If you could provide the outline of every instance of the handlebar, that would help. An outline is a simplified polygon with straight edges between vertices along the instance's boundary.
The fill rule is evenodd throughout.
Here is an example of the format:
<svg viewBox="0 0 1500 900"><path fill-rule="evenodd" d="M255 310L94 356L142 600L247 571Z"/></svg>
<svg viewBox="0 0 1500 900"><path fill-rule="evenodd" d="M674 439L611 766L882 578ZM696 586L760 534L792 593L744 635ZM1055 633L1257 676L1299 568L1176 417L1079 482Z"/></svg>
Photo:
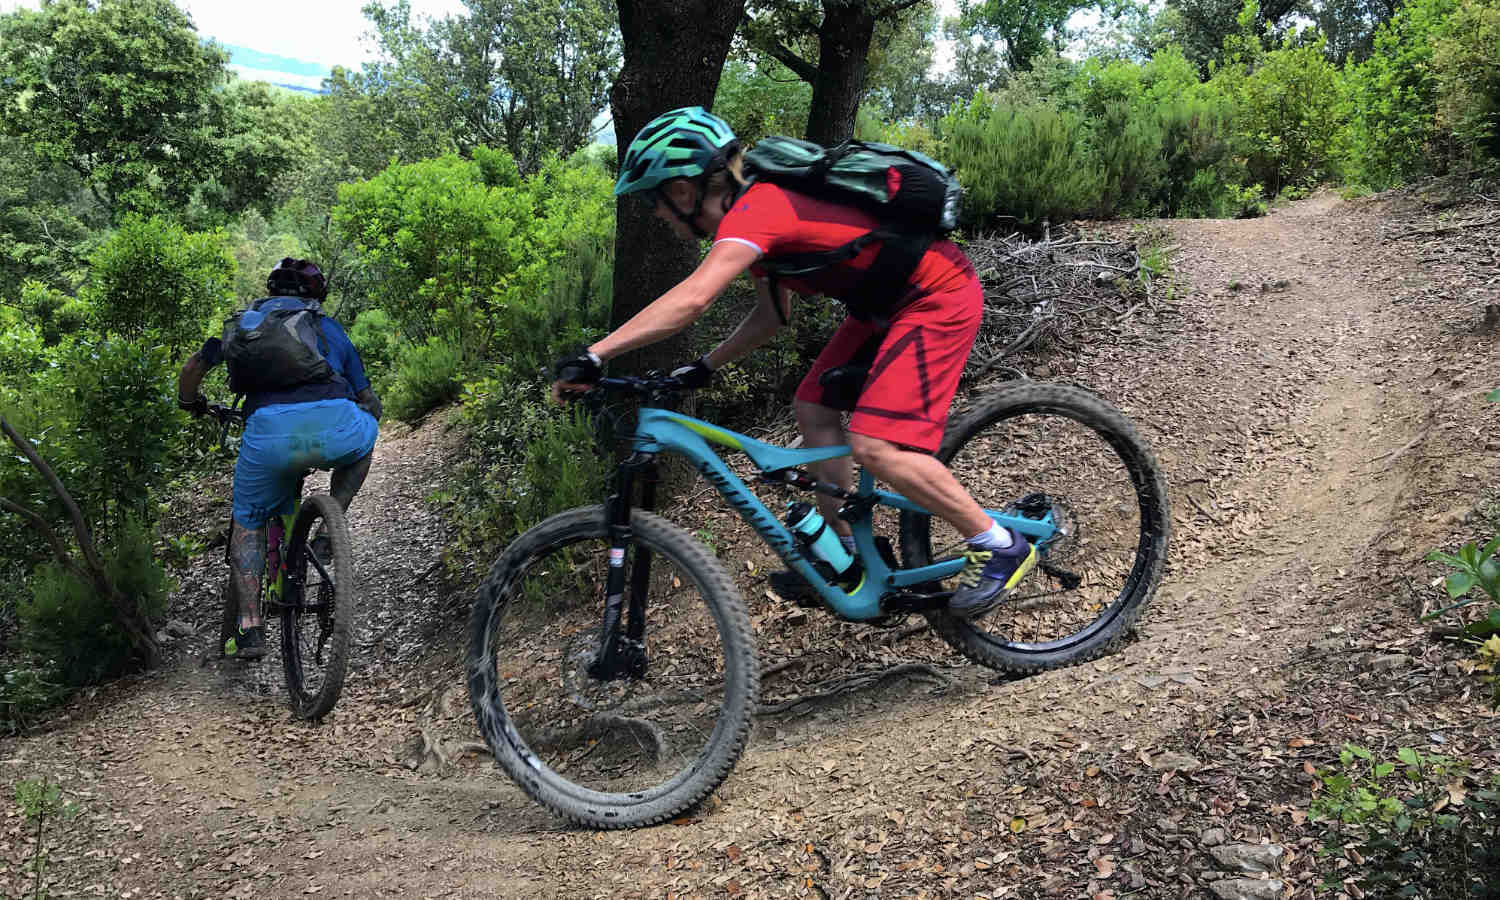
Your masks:
<svg viewBox="0 0 1500 900"><path fill-rule="evenodd" d="M241 422L246 418L241 410L219 404L208 404L206 412L220 423L225 425L235 422Z"/></svg>
<svg viewBox="0 0 1500 900"><path fill-rule="evenodd" d="M566 399L602 402L600 395L608 393L624 393L643 399L649 404L655 404L687 389L677 378L657 372L651 372L641 376L601 377L589 391L564 394Z"/></svg>

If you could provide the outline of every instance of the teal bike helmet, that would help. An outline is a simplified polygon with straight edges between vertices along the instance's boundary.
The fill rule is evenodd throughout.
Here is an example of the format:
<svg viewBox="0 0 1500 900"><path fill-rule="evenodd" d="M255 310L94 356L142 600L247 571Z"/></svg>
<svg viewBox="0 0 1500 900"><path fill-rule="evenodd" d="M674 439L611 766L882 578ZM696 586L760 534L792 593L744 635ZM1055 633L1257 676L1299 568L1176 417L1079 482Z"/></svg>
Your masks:
<svg viewBox="0 0 1500 900"><path fill-rule="evenodd" d="M627 149L614 190L616 196L640 192L650 192L667 207L701 239L708 236L695 222L702 209L708 177L725 167L740 145L727 122L695 105L672 110L653 119L640 130ZM664 183L679 178L696 179L699 185L698 199L693 210L686 212L680 209L659 190Z"/></svg>

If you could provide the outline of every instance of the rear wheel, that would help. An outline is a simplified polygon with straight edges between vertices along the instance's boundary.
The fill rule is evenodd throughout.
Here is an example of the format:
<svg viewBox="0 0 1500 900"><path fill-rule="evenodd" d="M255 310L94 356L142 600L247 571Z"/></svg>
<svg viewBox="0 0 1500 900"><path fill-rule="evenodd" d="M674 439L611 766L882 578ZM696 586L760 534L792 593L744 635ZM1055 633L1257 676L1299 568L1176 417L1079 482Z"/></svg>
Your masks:
<svg viewBox="0 0 1500 900"><path fill-rule="evenodd" d="M326 715L337 702L343 685L357 602L357 589L353 571L351 538L344 513L332 497L318 494L304 500L288 539L285 551L288 571L302 589L285 591L281 613L281 639L284 674L293 712L301 718L316 719Z"/></svg>
<svg viewBox="0 0 1500 900"><path fill-rule="evenodd" d="M518 537L494 564L476 599L471 616L467 676L470 698L479 727L502 769L534 799L572 821L594 828L632 828L671 819L705 799L732 770L746 743L759 690L755 646L744 604L731 578L705 548L683 530L644 510L632 513L633 548L624 560L628 605L633 584L646 583L644 645L631 651L630 664L610 678L597 678L591 666L599 647L611 545L605 509L596 505L555 515ZM649 556L648 576L641 573L643 549Z"/></svg>
<svg viewBox="0 0 1500 900"><path fill-rule="evenodd" d="M1166 484L1156 460L1126 417L1100 398L1075 386L1021 383L988 396L951 426L937 455L984 508L1037 518L1051 516L1059 531L1038 547L1042 562L997 609L972 621L939 610L927 614L932 627L954 648L981 665L1025 674L1094 659L1116 648L1147 605L1161 577L1166 557L1170 525ZM903 512L901 528L904 564L918 567L963 551L963 538L939 518Z"/></svg>

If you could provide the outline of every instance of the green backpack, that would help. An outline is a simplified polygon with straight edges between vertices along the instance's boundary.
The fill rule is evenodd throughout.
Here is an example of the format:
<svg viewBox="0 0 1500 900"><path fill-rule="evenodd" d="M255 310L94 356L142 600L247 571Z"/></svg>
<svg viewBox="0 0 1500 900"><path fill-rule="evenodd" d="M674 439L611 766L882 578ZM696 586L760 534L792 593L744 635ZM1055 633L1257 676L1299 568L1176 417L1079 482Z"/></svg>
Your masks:
<svg viewBox="0 0 1500 900"><path fill-rule="evenodd" d="M841 298L856 319L887 320L908 288L908 280L933 241L957 228L962 194L958 181L943 165L920 153L881 143L850 140L829 148L789 137L773 136L760 140L744 156L744 174L748 182L764 181L833 202L862 208L881 221L877 228L836 249L815 253L782 255L762 261L773 278L801 276L855 258L871 243L882 242L881 250L852 297Z"/></svg>

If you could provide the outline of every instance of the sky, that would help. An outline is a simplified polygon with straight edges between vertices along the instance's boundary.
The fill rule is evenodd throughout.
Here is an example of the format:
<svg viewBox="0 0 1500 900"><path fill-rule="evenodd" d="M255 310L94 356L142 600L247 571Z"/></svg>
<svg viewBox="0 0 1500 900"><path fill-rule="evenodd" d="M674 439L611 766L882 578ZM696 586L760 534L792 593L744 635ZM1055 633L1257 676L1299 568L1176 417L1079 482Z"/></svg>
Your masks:
<svg viewBox="0 0 1500 900"><path fill-rule="evenodd" d="M188 12L201 34L231 49L232 67L243 77L316 90L334 64L356 70L377 55L372 41L366 39L371 27L361 12L365 0L176 0L178 6ZM414 19L438 18L463 10L462 0L409 0ZM22 7L37 8L40 0L0 0L0 14ZM939 41L936 66L940 71L952 65L952 48ZM955 13L957 0L937 0L941 16Z"/></svg>
<svg viewBox="0 0 1500 900"><path fill-rule="evenodd" d="M191 16L200 34L228 47L243 48L310 64L318 69L317 73L264 68L268 60L256 59L257 66L243 65L237 57L232 66L244 76L315 88L334 64L357 69L376 55L372 42L364 40L371 27L361 12L365 0L178 0L176 4ZM463 9L461 0L409 0L415 20L425 17L439 18ZM0 0L0 14L21 7L37 9L40 0Z"/></svg>

